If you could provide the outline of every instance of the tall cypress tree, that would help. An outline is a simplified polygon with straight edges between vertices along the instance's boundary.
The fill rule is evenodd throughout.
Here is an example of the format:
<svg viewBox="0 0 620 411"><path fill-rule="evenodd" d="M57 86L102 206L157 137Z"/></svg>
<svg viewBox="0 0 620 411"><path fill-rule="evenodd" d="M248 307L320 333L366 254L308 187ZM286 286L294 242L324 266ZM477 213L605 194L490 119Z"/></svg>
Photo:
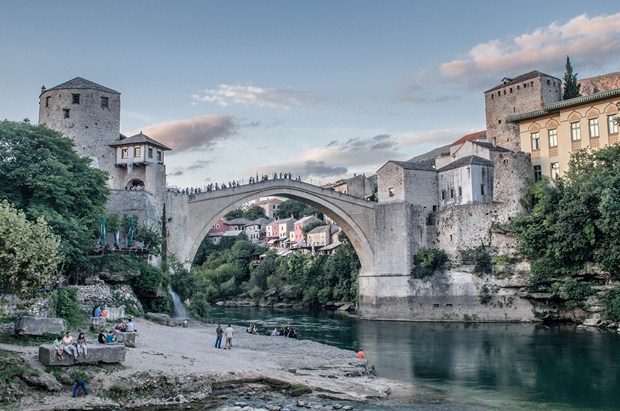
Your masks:
<svg viewBox="0 0 620 411"><path fill-rule="evenodd" d="M565 100L581 96L580 89L580 85L577 81L577 73L573 74L573 70L572 66L570 62L569 56L567 56L566 61L565 71L564 78L564 90L563 99Z"/></svg>

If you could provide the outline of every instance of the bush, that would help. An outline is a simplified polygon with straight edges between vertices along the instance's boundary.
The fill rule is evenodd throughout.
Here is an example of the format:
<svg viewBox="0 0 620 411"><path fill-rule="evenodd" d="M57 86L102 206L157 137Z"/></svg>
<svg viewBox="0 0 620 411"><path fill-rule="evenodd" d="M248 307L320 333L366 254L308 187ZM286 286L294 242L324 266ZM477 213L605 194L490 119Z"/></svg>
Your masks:
<svg viewBox="0 0 620 411"><path fill-rule="evenodd" d="M420 248L414 258L414 266L410 274L415 278L423 278L432 275L435 271L443 269L449 259L445 251L438 249L424 248Z"/></svg>
<svg viewBox="0 0 620 411"><path fill-rule="evenodd" d="M66 320L70 328L83 323L85 316L83 312L81 311L78 298L77 288L73 287L61 287L50 296L50 303L54 310L56 316Z"/></svg>
<svg viewBox="0 0 620 411"><path fill-rule="evenodd" d="M603 297L604 306L603 313L603 318L607 320L614 321L620 321L620 287L615 287L615 288L608 290Z"/></svg>

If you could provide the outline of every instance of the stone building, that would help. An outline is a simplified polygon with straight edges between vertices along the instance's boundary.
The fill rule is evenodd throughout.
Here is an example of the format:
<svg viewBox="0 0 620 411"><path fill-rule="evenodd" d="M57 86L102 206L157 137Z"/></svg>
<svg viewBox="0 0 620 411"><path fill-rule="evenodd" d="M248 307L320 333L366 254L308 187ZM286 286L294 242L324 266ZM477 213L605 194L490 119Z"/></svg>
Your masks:
<svg viewBox="0 0 620 411"><path fill-rule="evenodd" d="M537 71L533 71L513 78L504 77L500 84L484 92L485 98L486 132L489 139L496 138L497 145L515 151L520 150L520 142L518 136L518 129L515 123L507 121L507 117L541 109L545 106L562 100L562 80Z"/></svg>
<svg viewBox="0 0 620 411"><path fill-rule="evenodd" d="M120 111L121 101L119 92L82 78L78 77L49 89L42 87L39 99L39 123L61 133L74 141L76 152L81 156L91 158L92 166L108 173L110 193L107 206L109 212L121 215L137 216L139 224L148 224L161 230L166 192L166 173L164 161L164 152L171 149L142 133L128 138L120 133Z"/></svg>
<svg viewBox="0 0 620 411"><path fill-rule="evenodd" d="M376 182L364 175L355 175L352 178L339 180L333 183L322 186L325 188L333 189L333 190L357 197L367 199L373 196L377 187Z"/></svg>
<svg viewBox="0 0 620 411"><path fill-rule="evenodd" d="M521 150L531 154L532 163L535 179L539 179L543 175L552 178L562 176L567 170L571 154L582 149L594 150L619 143L619 129L616 121L620 99L620 88L600 92L547 105L538 110L507 117L507 121L518 127Z"/></svg>

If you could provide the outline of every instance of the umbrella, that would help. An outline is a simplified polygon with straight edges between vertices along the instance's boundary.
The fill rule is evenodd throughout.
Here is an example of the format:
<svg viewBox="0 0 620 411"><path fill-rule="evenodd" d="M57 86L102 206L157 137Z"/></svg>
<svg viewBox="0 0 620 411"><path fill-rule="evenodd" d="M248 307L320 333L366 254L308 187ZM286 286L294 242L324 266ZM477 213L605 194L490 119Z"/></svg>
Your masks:
<svg viewBox="0 0 620 411"><path fill-rule="evenodd" d="M100 238L99 245L103 248L106 244L106 221L105 217L102 216L100 220Z"/></svg>

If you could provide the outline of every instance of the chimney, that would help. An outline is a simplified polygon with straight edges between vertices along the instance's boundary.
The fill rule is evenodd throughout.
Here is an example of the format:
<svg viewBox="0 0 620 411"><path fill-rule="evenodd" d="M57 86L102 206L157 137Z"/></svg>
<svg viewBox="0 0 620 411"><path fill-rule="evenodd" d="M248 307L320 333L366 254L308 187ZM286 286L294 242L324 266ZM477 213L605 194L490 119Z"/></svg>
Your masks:
<svg viewBox="0 0 620 411"><path fill-rule="evenodd" d="M494 148L497 147L496 137L493 137L493 146Z"/></svg>

